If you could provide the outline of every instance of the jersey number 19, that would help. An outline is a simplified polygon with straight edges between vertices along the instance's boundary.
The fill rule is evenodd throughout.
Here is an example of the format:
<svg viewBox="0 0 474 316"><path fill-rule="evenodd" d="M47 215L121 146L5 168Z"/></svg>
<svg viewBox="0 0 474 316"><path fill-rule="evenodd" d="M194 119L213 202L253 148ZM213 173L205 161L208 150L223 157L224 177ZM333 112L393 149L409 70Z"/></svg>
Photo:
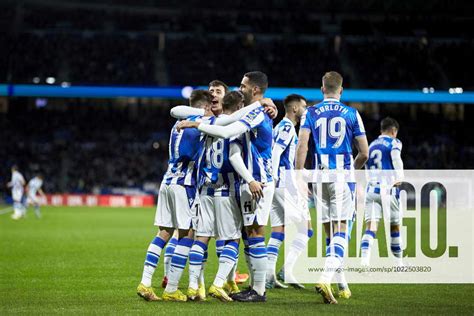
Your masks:
<svg viewBox="0 0 474 316"><path fill-rule="evenodd" d="M329 119L325 117L320 117L316 122L316 128L319 128L319 148L327 148L327 138L328 136L332 138L337 138L336 142L332 146L332 148L336 148L340 147L344 140L346 132L346 121L341 117L334 117L328 120Z"/></svg>

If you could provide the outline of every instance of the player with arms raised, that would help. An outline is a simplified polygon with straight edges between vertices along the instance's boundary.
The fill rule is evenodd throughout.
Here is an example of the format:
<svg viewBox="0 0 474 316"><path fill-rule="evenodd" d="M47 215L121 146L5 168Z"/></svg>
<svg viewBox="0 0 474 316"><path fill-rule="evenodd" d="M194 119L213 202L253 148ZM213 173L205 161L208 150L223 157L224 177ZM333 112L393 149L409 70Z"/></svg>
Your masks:
<svg viewBox="0 0 474 316"><path fill-rule="evenodd" d="M312 135L314 147L311 151L315 153L313 168L317 170L350 170L363 168L368 156L368 146L363 123L358 111L340 102L340 98L343 90L342 85L343 78L339 73L332 71L326 73L322 79L322 92L325 98L322 102L308 108L306 115L303 119L299 134L299 142L297 152L296 169L303 169L308 149L309 139ZM337 182L313 184L314 196L318 196L317 209L322 211L321 217L329 243L326 254L325 269L315 289L322 295L324 303L337 304L331 289L331 281L336 270L342 266L348 238L346 224L352 218L355 208L355 183ZM358 154L354 160L352 156L352 146L353 142L358 150Z"/></svg>

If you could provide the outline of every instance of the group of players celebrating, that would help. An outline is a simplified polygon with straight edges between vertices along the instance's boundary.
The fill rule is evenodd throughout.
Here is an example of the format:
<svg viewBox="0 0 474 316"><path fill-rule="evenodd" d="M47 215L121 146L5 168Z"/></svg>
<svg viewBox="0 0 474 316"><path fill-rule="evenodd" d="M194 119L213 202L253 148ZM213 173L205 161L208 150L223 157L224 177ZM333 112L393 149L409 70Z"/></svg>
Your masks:
<svg viewBox="0 0 474 316"><path fill-rule="evenodd" d="M323 102L308 107L304 96L292 94L284 99L285 117L273 128L273 120L278 114L273 100L264 97L268 84L267 76L258 70L244 74L238 91L230 91L226 84L218 80L211 81L208 91L195 89L189 98L190 106L176 106L170 112L178 120L171 131L169 146L169 166L159 190L155 224L160 229L148 247L141 281L137 289L138 295L149 301L194 301L205 300L207 294L222 301L266 302L266 289L288 287L277 279L302 287L291 275L283 276L283 271L292 271L298 257L313 234L307 205L295 203L303 208L301 221L309 223L298 233L285 257L285 268L276 273L276 264L280 247L284 240L285 208L289 199L296 199L303 194L289 195L286 186L288 172L304 169L309 150L313 170L351 170L363 168L366 162L369 169L404 169L400 156L401 144L396 137L399 127L395 120L386 117L381 124L381 135L369 148L362 120L357 110L340 102L343 77L335 71L327 72L322 79ZM342 267L355 209L355 183L319 183L312 186L316 204L321 207L321 218L325 228L327 245L325 269L316 285L316 291L321 294L325 303L336 304L335 296L349 298L351 293L342 273L336 271ZM378 222L382 216L380 194L383 189L375 182L368 186L370 211L366 211L366 227L361 246L363 263L368 265L370 253ZM207 293L204 284L204 268L208 255L207 249L211 238L215 238L219 266L214 280ZM235 281L241 239L250 276L249 288L241 291ZM164 249L165 277L161 285L165 288L161 298L152 289L152 278ZM392 224L392 253L401 258L399 226L395 215ZM178 289L178 284L189 260L189 285L186 295ZM272 229L270 239L265 244L265 229L270 219ZM335 276L339 285L337 293L333 293L331 282ZM393 190L394 203L398 202L398 190ZM354 144L358 153L354 160L351 152ZM300 123L299 134L294 128Z"/></svg>

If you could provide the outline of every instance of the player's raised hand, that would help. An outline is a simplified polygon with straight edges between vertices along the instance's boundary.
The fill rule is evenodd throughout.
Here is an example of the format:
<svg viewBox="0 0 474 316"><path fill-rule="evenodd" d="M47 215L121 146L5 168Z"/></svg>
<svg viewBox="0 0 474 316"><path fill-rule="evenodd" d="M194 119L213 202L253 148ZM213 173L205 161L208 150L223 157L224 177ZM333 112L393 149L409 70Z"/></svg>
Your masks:
<svg viewBox="0 0 474 316"><path fill-rule="evenodd" d="M263 198L263 190L264 184L254 180L255 181L253 181L249 183L249 188L251 192L253 199L258 200L258 199Z"/></svg>
<svg viewBox="0 0 474 316"><path fill-rule="evenodd" d="M196 128L198 127L200 123L198 122L196 122L184 120L184 121L179 122L177 126L177 131L179 132L184 129L189 128Z"/></svg>
<svg viewBox="0 0 474 316"><path fill-rule="evenodd" d="M272 99L268 98L263 98L260 102L263 106L264 107L264 111L273 119L275 119L276 118L278 114L278 110Z"/></svg>

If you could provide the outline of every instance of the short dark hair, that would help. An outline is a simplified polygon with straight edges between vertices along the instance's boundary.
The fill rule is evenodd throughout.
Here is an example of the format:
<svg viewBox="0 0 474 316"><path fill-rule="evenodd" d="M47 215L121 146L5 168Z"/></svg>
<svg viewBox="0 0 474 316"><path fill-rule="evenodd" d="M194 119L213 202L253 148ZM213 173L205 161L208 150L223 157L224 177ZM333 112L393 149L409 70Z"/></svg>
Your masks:
<svg viewBox="0 0 474 316"><path fill-rule="evenodd" d="M291 103L301 101L308 101L302 95L296 94L291 94L287 96L286 96L283 102L285 109L287 109L290 107Z"/></svg>
<svg viewBox="0 0 474 316"><path fill-rule="evenodd" d="M341 86L342 88L343 81L343 77L338 72L334 71L328 71L330 72L326 72L322 79L322 84L326 91L326 93L335 93Z"/></svg>
<svg viewBox="0 0 474 316"><path fill-rule="evenodd" d="M193 90L190 96L189 102L192 107L198 107L196 108L202 107L208 104L212 103L212 99L213 99L212 95L209 91L205 90Z"/></svg>
<svg viewBox="0 0 474 316"><path fill-rule="evenodd" d="M268 87L268 78L266 74L260 71L252 71L251 72L247 72L244 76L248 78L250 83L251 84L260 88L260 89L263 95Z"/></svg>
<svg viewBox="0 0 474 316"><path fill-rule="evenodd" d="M227 84L226 85L223 81L217 80L213 80L209 83L208 87L210 88L212 87L216 87L220 86L224 87L224 92L225 94L229 92L229 88Z"/></svg>
<svg viewBox="0 0 474 316"><path fill-rule="evenodd" d="M238 110L240 105L244 100L244 95L239 91L231 91L226 94L225 95L222 102L222 106L224 111L229 111L234 112Z"/></svg>
<svg viewBox="0 0 474 316"><path fill-rule="evenodd" d="M381 130L382 131L386 131L393 127L399 130L399 123L394 119L390 117L387 117L383 119L380 124Z"/></svg>

